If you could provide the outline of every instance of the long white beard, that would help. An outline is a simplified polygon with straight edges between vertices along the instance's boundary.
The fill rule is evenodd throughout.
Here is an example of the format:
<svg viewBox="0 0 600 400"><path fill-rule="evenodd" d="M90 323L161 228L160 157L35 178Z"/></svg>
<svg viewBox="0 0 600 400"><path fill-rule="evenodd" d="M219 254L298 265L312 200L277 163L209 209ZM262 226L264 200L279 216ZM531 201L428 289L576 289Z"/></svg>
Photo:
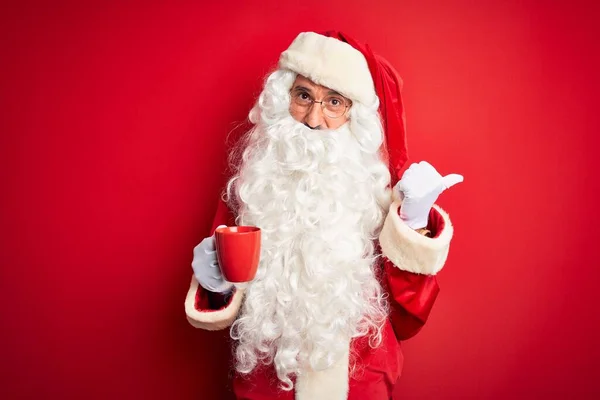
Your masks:
<svg viewBox="0 0 600 400"><path fill-rule="evenodd" d="M377 155L363 152L347 124L334 131L314 131L287 116L271 124L259 123L251 134L238 175L229 182L229 200L238 213L238 224L259 226L262 231L262 248L260 265L255 280L247 287L244 305L240 316L232 327L231 336L239 342L236 349L236 369L242 373L249 373L259 364L273 364L285 390L293 387L292 377L310 369L319 370L328 368L344 355L351 338L370 335L374 346L378 345L387 311L381 288L375 276L375 253L374 244L387 210L389 194L386 184L387 168Z"/></svg>

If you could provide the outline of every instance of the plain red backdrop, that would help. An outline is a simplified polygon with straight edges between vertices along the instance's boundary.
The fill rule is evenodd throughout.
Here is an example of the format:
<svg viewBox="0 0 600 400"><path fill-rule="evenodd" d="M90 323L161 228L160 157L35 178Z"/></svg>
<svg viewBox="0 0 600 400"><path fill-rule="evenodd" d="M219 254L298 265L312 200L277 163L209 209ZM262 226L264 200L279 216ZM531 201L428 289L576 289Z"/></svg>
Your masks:
<svg viewBox="0 0 600 400"><path fill-rule="evenodd" d="M186 323L183 302L191 274L192 248L206 235L224 177L225 137L247 114L263 78L299 31L339 29L367 42L394 64L404 79L410 162L428 160L442 173L463 173L466 181L441 195L438 203L450 212L456 231L447 265L439 277L442 290L427 326L418 336L404 344L406 364L397 392L402 399L506 398L591 398L599 395L598 297L599 285L597 192L598 188L598 8L585 3L522 1L486 2L462 1L365 2L308 0L300 2L157 3L90 2L3 5L0 27L1 272L0 397L4 399L54 398L121 399L227 399L227 334L195 330Z"/></svg>

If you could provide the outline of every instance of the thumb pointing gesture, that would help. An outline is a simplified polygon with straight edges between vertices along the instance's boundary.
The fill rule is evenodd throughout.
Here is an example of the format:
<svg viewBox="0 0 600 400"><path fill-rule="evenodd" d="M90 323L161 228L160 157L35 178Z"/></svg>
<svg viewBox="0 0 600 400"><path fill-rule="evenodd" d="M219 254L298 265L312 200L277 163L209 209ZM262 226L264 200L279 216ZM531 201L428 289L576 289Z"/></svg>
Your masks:
<svg viewBox="0 0 600 400"><path fill-rule="evenodd" d="M444 186L444 189L448 189L458 183L463 182L464 179L462 175L458 174L449 174L442 178L442 182Z"/></svg>
<svg viewBox="0 0 600 400"><path fill-rule="evenodd" d="M440 194L447 189L463 181L463 176L459 174L450 174L442 177L432 165L425 161L421 161L419 164L413 163L404 173L401 180L397 183L394 189L401 201L400 217L410 228L417 229L427 226L429 213L432 207Z"/></svg>

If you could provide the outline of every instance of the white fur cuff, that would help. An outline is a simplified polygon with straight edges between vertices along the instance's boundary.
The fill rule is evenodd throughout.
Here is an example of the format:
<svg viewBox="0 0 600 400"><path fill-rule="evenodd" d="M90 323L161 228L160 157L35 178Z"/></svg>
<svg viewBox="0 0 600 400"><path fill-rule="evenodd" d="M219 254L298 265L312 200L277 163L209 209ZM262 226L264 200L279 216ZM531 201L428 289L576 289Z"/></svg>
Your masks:
<svg viewBox="0 0 600 400"><path fill-rule="evenodd" d="M306 77L316 83L334 90L354 101L358 101L366 105L372 105L376 98L376 94L372 77L366 60L362 53L350 45L335 38L323 36L313 32L304 32L299 34L286 51L281 54L279 62L280 68L289 69Z"/></svg>
<svg viewBox="0 0 600 400"><path fill-rule="evenodd" d="M448 254L450 242L453 235L453 227L447 213L435 204L433 208L443 217L444 225L441 233L434 239L420 234L412 229L402 221L398 214L400 202L396 200L391 206L380 235L379 240L383 255L389 259L395 266L403 270L419 274L436 275L443 267Z"/></svg>
<svg viewBox="0 0 600 400"><path fill-rule="evenodd" d="M220 330L229 327L235 319L241 306L244 290L242 289L236 289L228 306L220 310L210 311L200 311L195 308L196 300L196 295L198 288L198 283L193 275L191 282L185 301L185 310L189 323L194 327L207 330Z"/></svg>

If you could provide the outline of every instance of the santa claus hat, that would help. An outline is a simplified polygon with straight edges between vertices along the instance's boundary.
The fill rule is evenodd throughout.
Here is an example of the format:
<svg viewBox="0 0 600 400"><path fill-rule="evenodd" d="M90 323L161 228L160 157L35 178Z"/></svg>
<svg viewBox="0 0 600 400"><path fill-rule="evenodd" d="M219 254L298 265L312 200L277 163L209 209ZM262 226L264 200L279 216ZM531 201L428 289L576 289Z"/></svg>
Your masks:
<svg viewBox="0 0 600 400"><path fill-rule="evenodd" d="M393 185L398 181L403 164L408 160L405 130L405 116L401 97L402 81L395 69L382 57L374 54L368 45L361 44L346 34L335 31L327 31L323 35L312 32L304 32L299 34L289 47L281 55L279 62L280 68L286 68L306 77L316 83L335 90L354 101L369 105L373 104L377 96L379 100L379 111L385 133L385 143L384 154L388 161Z"/></svg>

